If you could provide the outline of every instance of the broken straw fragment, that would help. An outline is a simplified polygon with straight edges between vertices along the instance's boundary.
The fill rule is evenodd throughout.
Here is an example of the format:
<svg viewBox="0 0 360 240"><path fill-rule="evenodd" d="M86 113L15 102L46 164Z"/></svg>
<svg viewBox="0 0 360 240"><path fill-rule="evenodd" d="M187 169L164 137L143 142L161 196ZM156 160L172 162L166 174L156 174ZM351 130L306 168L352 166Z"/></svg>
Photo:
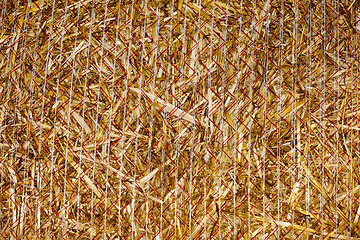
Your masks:
<svg viewBox="0 0 360 240"><path fill-rule="evenodd" d="M187 113L173 105L151 94L144 91L140 91L139 89L135 88L129 88L132 90L138 93L139 95L141 92L143 93L153 101L155 100L163 106L165 111L172 114L177 116L185 120L195 124L199 124L199 122L195 120L195 118L191 115Z"/></svg>

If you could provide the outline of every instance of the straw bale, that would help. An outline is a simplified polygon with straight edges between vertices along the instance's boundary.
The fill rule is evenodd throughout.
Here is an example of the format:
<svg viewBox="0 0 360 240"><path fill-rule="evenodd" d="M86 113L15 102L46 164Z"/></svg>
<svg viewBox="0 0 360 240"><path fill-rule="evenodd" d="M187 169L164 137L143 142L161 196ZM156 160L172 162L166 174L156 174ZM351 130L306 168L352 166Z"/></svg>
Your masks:
<svg viewBox="0 0 360 240"><path fill-rule="evenodd" d="M360 1L224 0L158 0L152 1L128 0L38 1L2 0L1 4L0 67L1 114L0 131L0 237L6 239L278 239L360 239L359 170L359 99L358 9Z"/></svg>

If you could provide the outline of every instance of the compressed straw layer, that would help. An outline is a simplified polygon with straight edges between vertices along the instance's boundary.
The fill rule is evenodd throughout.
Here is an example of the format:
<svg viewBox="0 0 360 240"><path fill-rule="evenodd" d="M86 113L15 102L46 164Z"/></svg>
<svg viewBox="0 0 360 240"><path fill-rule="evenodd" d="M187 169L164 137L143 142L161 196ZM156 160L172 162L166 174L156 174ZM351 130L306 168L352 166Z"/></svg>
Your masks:
<svg viewBox="0 0 360 240"><path fill-rule="evenodd" d="M62 0L49 1L1 0L0 5L0 93L0 235L2 239L334 239L360 239L359 110L359 1L227 0L154 0L86 0L82 1Z"/></svg>

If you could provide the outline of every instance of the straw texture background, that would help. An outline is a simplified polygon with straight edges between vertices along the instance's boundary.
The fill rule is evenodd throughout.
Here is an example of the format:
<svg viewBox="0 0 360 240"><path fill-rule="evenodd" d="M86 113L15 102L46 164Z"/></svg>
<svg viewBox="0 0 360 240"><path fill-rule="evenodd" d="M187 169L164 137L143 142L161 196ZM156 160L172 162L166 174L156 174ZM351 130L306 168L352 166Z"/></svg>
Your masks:
<svg viewBox="0 0 360 240"><path fill-rule="evenodd" d="M334 239L360 239L359 108L359 1L238 0L234 1L216 0L165 0L161 1L97 0L74 1L70 0L0 0L0 93L0 239Z"/></svg>

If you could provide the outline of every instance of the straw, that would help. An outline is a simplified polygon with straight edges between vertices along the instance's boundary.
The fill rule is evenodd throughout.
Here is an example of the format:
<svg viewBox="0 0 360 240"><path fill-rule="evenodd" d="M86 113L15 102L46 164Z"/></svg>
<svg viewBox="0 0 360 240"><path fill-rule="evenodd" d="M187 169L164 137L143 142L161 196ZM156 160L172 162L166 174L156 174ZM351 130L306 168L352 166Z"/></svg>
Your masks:
<svg viewBox="0 0 360 240"><path fill-rule="evenodd" d="M0 239L223 239L360 239L359 152L358 30L359 1L291 1L251 0L231 1L224 0L120 1L107 0L93 1L29 1L5 0L0 3L0 89L1 93L0 108Z"/></svg>

